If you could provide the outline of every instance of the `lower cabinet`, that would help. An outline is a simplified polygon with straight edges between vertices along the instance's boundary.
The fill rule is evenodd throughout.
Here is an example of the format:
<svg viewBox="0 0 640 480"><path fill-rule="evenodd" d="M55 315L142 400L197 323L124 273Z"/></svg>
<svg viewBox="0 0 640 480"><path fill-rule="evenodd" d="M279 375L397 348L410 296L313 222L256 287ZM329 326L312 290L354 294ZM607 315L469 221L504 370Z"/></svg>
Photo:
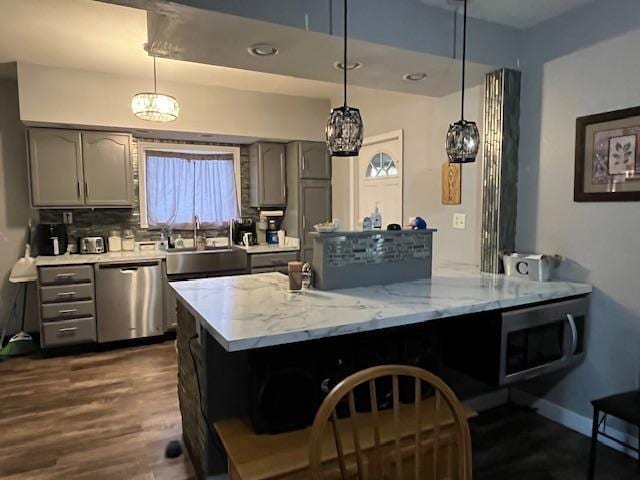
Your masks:
<svg viewBox="0 0 640 480"><path fill-rule="evenodd" d="M46 348L58 347L85 343L92 343L97 341L97 333L95 311L95 285L92 265L81 265L79 266L62 266L42 267L38 269L38 273L41 333L41 347Z"/></svg>
<svg viewBox="0 0 640 480"><path fill-rule="evenodd" d="M43 323L42 328L42 343L43 347L53 347L84 343L89 343L97 341L95 316L94 317L84 318Z"/></svg>
<svg viewBox="0 0 640 480"><path fill-rule="evenodd" d="M264 253L250 254L250 270L252 274L261 273L269 273L273 272L288 273L288 263L291 261L297 261L299 258L299 252L292 252Z"/></svg>

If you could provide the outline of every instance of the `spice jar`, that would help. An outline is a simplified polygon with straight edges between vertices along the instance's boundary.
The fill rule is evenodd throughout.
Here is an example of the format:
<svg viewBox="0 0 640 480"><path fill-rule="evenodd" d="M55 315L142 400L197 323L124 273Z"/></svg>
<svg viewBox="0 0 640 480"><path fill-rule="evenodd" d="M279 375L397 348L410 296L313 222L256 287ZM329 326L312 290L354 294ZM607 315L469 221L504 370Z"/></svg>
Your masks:
<svg viewBox="0 0 640 480"><path fill-rule="evenodd" d="M135 251L135 236L133 230L129 229L125 229L123 232L122 245L122 251Z"/></svg>
<svg viewBox="0 0 640 480"><path fill-rule="evenodd" d="M302 262L296 261L292 261L288 263L289 291L298 291L302 290L302 269L303 265Z"/></svg>

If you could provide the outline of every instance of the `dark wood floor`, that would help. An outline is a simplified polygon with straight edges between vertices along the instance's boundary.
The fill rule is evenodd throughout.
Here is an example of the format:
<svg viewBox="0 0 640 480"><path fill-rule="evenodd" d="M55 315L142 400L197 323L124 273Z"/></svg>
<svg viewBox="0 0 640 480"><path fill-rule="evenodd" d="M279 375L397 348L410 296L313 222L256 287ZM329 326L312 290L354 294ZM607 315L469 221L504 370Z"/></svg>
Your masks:
<svg viewBox="0 0 640 480"><path fill-rule="evenodd" d="M94 480L191 480L195 478L186 456L171 460L164 459L164 448L168 441L182 437L176 389L176 359L173 341L160 344L80 355L41 359L22 358L0 363L0 480L51 480L55 479ZM475 480L585 480L589 440L524 408L513 406L506 406L481 414L472 424ZM638 480L635 461L606 447L600 447L597 480Z"/></svg>
<svg viewBox="0 0 640 480"><path fill-rule="evenodd" d="M176 387L176 359L173 341L165 343L98 353L42 359L18 358L0 363L0 480L91 479L179 480L194 479L190 464L184 456L173 460L164 459L164 448L168 441L181 438L181 426Z"/></svg>

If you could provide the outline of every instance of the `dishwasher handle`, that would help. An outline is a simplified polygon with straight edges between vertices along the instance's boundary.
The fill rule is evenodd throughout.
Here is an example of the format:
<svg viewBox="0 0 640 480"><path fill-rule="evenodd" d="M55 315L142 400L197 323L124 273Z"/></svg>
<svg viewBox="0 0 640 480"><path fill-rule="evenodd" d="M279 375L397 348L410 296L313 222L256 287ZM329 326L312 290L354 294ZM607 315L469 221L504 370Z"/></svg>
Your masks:
<svg viewBox="0 0 640 480"><path fill-rule="evenodd" d="M141 262L131 263L133 262L125 263L113 263L99 264L98 268L102 270L113 269L118 269L122 271L136 271L140 268L149 267L155 267L159 266L159 261L151 261L149 262Z"/></svg>

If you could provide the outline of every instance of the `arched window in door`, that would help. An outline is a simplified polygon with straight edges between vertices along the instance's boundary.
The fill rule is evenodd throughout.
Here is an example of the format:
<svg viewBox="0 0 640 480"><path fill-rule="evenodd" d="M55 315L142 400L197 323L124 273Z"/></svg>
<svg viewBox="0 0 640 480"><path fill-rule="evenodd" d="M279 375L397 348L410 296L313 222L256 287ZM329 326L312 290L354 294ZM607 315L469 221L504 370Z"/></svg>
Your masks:
<svg viewBox="0 0 640 480"><path fill-rule="evenodd" d="M367 168L366 175L367 178L375 178L393 176L398 175L398 171L395 163L391 156L384 152L378 152L372 157Z"/></svg>

